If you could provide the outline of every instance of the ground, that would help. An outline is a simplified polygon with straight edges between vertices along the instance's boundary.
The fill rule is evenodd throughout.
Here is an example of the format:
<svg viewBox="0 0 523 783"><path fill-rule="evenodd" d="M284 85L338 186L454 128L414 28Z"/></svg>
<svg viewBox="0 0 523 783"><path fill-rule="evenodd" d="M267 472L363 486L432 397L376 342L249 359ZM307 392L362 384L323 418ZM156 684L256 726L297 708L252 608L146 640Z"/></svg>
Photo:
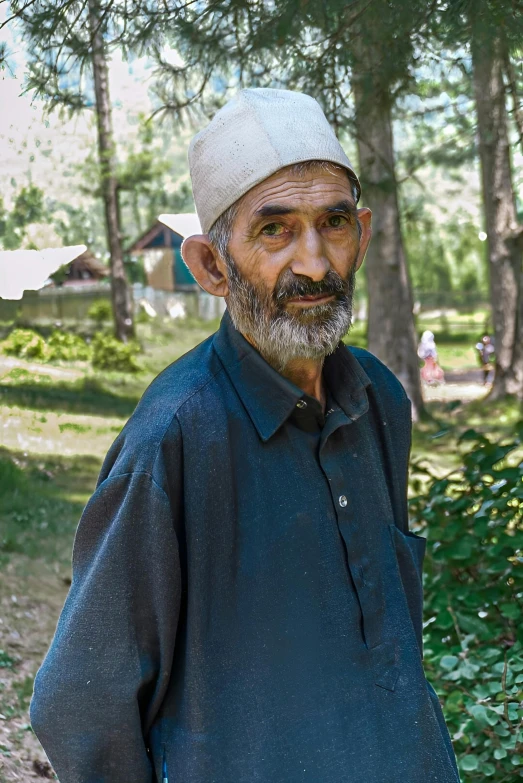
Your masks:
<svg viewBox="0 0 523 783"><path fill-rule="evenodd" d="M38 364L0 355L0 567L3 573L0 588L0 783L55 777L29 724L28 709L35 674L50 643L71 580L70 558L74 531L84 505L93 489L103 456L132 411L148 382L165 366L213 331L216 324L144 326L140 333L146 347L145 372L136 377L94 373L84 364ZM414 458L430 460L433 467L449 470L459 453L452 444L452 432L469 424L503 432L518 418L514 405L492 410L482 400L487 390L482 385L471 341L468 336L460 342L454 338L441 346L440 358L448 383L423 390L434 419L419 426L414 433ZM355 341L362 344L355 329Z"/></svg>

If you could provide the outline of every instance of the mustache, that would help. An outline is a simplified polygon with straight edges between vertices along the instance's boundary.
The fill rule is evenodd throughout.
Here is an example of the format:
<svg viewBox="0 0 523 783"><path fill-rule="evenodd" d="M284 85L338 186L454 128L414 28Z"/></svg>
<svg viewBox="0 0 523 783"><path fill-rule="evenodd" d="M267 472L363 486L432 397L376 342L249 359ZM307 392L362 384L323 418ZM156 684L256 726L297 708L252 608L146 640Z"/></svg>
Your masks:
<svg viewBox="0 0 523 783"><path fill-rule="evenodd" d="M276 304L280 305L291 299L303 296L336 296L340 298L347 295L349 291L349 281L344 279L331 269L321 281L314 281L305 276L295 275L289 270L287 270L277 284L273 293L273 298Z"/></svg>

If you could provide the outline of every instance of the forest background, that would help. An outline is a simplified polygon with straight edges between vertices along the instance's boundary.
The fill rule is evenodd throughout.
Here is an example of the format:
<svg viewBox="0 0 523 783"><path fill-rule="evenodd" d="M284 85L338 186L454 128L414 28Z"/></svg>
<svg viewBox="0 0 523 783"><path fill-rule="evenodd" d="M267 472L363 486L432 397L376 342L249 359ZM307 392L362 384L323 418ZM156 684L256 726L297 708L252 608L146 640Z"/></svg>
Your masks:
<svg viewBox="0 0 523 783"><path fill-rule="evenodd" d="M11 365L1 379L5 438L0 463L0 517L4 563L10 579L3 595L6 631L0 707L7 733L0 737L0 781L4 760L7 781L52 774L32 737L26 714L36 659L49 642L62 594L52 590L43 604L28 586L37 568L50 586L57 574L66 586L72 533L106 448L154 374L208 333L213 325L134 323L127 281L140 278L141 270L124 249L163 212L193 211L185 153L191 136L241 86L278 86L304 90L319 99L363 181L363 202L374 210L375 232L358 295L368 297L367 320L351 334L389 364L407 388L416 414L411 485L412 521L415 531L428 536L425 576L425 664L443 704L464 781L511 781L523 775L522 710L523 664L519 631L522 600L522 486L520 401L523 397L523 317L522 240L523 127L522 8L513 0L307 2L112 2L105 0L0 2L2 30L0 97L0 246L6 249L85 243L111 265L116 337L130 345L136 335L145 351L140 373L94 372L81 360ZM415 344L428 309L438 312L440 334L450 313L469 312L472 330L446 336L473 344L485 329L494 332L498 349L495 384L487 401L432 403L421 387ZM15 427L25 432L25 439L9 439ZM39 503L26 503L29 487Z"/></svg>

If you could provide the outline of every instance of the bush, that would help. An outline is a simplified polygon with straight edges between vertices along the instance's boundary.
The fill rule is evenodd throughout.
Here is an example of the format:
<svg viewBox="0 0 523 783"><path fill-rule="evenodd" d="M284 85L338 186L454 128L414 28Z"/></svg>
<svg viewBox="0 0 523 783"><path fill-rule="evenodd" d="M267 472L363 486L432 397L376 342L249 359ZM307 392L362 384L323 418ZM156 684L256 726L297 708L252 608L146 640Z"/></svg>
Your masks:
<svg viewBox="0 0 523 783"><path fill-rule="evenodd" d="M519 437L511 442L496 444L471 429L462 436L461 442L470 442L472 448L463 457L463 467L441 480L432 476L428 492L411 500L413 528L418 533L428 530L427 556L425 563L425 665L427 673L442 701L464 782L475 783L488 779L500 783L523 778L523 625L522 620L523 586L521 575L523 568L523 461L517 463L516 454L521 459L523 423L518 426Z"/></svg>
<svg viewBox="0 0 523 783"><path fill-rule="evenodd" d="M3 343L3 350L6 354L29 359L38 359L43 360L47 358L48 354L48 350L44 339L37 333L29 329L15 329L9 335Z"/></svg>
<svg viewBox="0 0 523 783"><path fill-rule="evenodd" d="M89 318L99 325L112 321L113 316L111 303L107 300L100 300L92 304L87 313Z"/></svg>
<svg viewBox="0 0 523 783"><path fill-rule="evenodd" d="M139 372L142 369L136 357L140 353L141 349L138 343L134 341L123 343L116 339L112 334L104 332L98 332L93 336L92 347L92 364L95 369L133 373Z"/></svg>
<svg viewBox="0 0 523 783"><path fill-rule="evenodd" d="M70 361L78 361L90 359L91 354L90 346L81 337L69 332L54 331L48 339L49 355L51 360L56 359Z"/></svg>

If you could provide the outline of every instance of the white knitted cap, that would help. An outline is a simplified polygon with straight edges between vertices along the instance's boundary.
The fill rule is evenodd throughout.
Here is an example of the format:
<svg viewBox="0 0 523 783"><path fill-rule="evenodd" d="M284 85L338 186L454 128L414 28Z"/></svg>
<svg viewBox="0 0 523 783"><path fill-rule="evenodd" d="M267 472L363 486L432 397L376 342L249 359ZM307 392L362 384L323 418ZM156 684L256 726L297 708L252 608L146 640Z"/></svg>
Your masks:
<svg viewBox="0 0 523 783"><path fill-rule="evenodd" d="M322 160L340 165L350 172L359 190L359 182L352 166L317 101L310 96L290 90L261 89L244 89L216 113L210 124L192 139L188 155L194 200L203 232L207 233L218 217L230 206L250 189L282 168L295 163L313 160Z"/></svg>

